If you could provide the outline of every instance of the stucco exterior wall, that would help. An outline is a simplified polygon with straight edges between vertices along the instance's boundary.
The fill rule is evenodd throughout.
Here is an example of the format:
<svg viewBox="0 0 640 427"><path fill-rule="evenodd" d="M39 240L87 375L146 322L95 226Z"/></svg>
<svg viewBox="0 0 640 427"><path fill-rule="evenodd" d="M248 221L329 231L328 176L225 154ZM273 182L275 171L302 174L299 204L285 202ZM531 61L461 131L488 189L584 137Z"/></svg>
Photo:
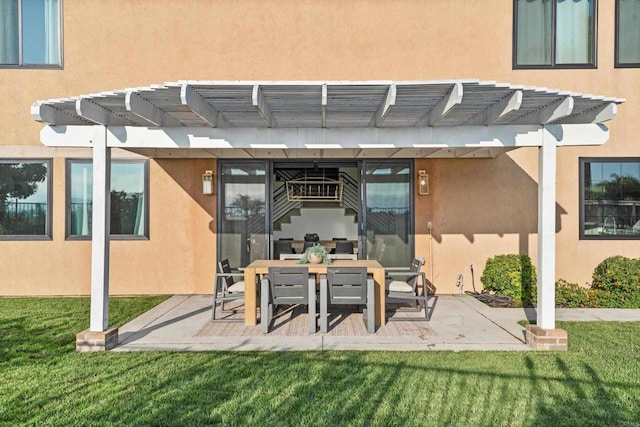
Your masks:
<svg viewBox="0 0 640 427"><path fill-rule="evenodd" d="M602 147L565 147L558 149L557 176L557 277L580 283L587 283L596 264L610 254L640 257L640 241L579 241L578 158L590 156L639 156L640 70L614 68L614 1L599 1L597 68L565 70L512 70L513 3L502 0L434 0L386 2L374 0L289 1L205 1L166 0L140 1L64 0L64 68L60 70L0 69L0 157L53 157L53 239L49 241L0 241L0 295L85 294L89 292L90 242L64 240L64 158L88 156L86 151L42 148L38 138L42 125L31 120L29 109L34 100L64 97L186 79L225 80L423 80L474 78L628 98L610 127L610 141ZM426 169L430 175L432 194L416 197L416 255L424 254L429 262L428 273L440 293L454 293L457 274L464 273L466 290L479 285L485 258L500 253L527 253L536 261L537 197L537 149L520 149L494 159L416 160L415 170ZM215 159L162 159L150 161L150 240L111 242L111 294L209 293L215 268L215 196L202 196L199 179L204 169L216 169ZM429 220L434 224L430 235L427 228Z"/></svg>

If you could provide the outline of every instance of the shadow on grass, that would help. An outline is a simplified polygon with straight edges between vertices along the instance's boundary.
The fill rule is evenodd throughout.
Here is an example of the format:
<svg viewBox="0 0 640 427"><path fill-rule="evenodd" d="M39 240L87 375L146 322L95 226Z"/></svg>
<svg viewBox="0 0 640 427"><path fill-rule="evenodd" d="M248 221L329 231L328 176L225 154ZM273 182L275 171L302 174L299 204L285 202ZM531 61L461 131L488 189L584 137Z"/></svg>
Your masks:
<svg viewBox="0 0 640 427"><path fill-rule="evenodd" d="M0 302L0 370L3 364L15 365L37 359L41 360L61 356L75 350L75 334L87 329L89 321L90 298L2 298ZM111 315L110 324L120 325L133 318L164 300L166 296L139 298L112 297L108 303Z"/></svg>
<svg viewBox="0 0 640 427"><path fill-rule="evenodd" d="M0 424L111 425L465 425L632 425L640 410L640 384L637 379L640 361L634 352L640 332L640 324L592 326L586 338L581 338L579 332L569 331L576 341L573 353L493 352L215 352L189 353L156 352L79 354L68 349L73 341L69 339L44 362L38 359L28 359L5 370L0 363L3 380L0 384ZM16 329L9 353L27 356L31 350L20 346L34 340L33 332L43 315L40 309L3 318L0 326ZM78 328L67 321L69 307L61 306L58 310L43 313L53 323L56 318L56 332L68 337ZM633 342L619 349L607 342L600 348L591 346L591 342L627 330Z"/></svg>
<svg viewBox="0 0 640 427"><path fill-rule="evenodd" d="M582 362L570 365L566 361L559 357L554 358L555 363L563 378L553 383L541 385L538 379L539 377L531 357L527 357L525 361L533 387L538 397L536 417L532 425L547 425L556 424L560 421L562 425L627 426L640 426L638 415L639 396L640 387L631 383L614 383L603 380L602 376L590 363ZM635 401L631 407L625 402L628 398L628 394L635 397ZM630 411L633 406L637 409Z"/></svg>

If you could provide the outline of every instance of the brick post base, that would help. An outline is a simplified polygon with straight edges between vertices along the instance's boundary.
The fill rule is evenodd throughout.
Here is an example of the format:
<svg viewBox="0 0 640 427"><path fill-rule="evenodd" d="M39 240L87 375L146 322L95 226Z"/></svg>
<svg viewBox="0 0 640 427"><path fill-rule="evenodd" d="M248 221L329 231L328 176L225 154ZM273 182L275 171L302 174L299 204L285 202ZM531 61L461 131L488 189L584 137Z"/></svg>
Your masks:
<svg viewBox="0 0 640 427"><path fill-rule="evenodd" d="M86 330L76 334L76 351L81 352L104 351L112 349L117 345L118 339L118 328L110 328L105 331L97 332Z"/></svg>
<svg viewBox="0 0 640 427"><path fill-rule="evenodd" d="M564 351L568 350L568 343L567 332L562 329L543 329L535 325L526 325L525 332L525 338L528 346L535 350L541 350Z"/></svg>

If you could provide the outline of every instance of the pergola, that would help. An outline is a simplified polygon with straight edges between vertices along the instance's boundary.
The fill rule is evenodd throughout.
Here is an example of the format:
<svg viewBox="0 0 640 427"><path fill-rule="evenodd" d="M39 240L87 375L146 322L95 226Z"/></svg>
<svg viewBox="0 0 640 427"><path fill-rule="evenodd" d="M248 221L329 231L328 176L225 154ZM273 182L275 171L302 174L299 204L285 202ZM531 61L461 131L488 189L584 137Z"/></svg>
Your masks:
<svg viewBox="0 0 640 427"><path fill-rule="evenodd" d="M46 125L41 132L42 144L55 147L93 147L93 194L91 308L90 331L106 331L108 326L109 252L109 201L111 148L117 147L150 157L227 158L488 158L521 147L539 147L538 189L538 298L537 325L543 329L555 329L555 242L556 148L560 146L605 144L610 134L602 123L615 118L617 106L626 100L537 87L468 80L445 81L187 81L35 102L30 109L33 119Z"/></svg>

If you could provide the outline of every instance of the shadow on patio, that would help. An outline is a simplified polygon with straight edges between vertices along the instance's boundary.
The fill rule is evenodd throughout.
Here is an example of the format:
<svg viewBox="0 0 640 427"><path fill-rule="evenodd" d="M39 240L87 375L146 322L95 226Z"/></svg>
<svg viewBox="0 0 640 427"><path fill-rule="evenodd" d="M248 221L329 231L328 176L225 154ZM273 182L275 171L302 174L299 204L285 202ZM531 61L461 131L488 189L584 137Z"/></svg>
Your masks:
<svg viewBox="0 0 640 427"><path fill-rule="evenodd" d="M295 307L278 316L272 325L271 333L261 334L259 325L246 327L243 322L211 321L211 297L207 295L180 296L176 295L119 329L120 340L116 351L139 350L203 351L212 350L436 350L528 350L523 341L523 329L516 321L526 318L524 313L507 316L491 316L494 310L468 296L438 296L430 299L430 321L425 321L422 313L407 311L388 312L388 321L386 325L378 327L375 334L367 334L361 313L335 312L330 319L329 332L325 334L309 334L306 325L306 313ZM229 316L242 320L242 313Z"/></svg>

